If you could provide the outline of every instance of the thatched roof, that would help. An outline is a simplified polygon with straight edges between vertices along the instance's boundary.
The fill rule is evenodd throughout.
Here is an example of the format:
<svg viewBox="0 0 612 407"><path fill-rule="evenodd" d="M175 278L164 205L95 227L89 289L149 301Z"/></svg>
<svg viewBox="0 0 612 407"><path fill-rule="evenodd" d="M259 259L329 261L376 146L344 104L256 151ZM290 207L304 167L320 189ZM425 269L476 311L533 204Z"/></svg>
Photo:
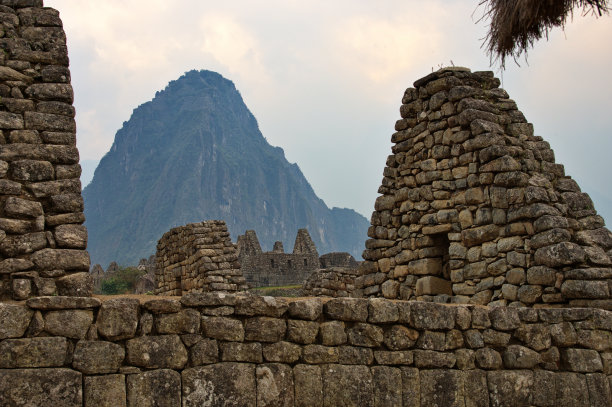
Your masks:
<svg viewBox="0 0 612 407"><path fill-rule="evenodd" d="M549 31L554 27L563 27L567 19L571 18L575 9L581 9L583 15L589 13L599 16L609 13L608 0L480 0L480 6L485 6L485 16L491 19L489 31L485 40L487 51L493 59L498 59L503 68L506 57L511 56L516 60L522 53L526 53L528 48L532 47L535 41L548 36Z"/></svg>

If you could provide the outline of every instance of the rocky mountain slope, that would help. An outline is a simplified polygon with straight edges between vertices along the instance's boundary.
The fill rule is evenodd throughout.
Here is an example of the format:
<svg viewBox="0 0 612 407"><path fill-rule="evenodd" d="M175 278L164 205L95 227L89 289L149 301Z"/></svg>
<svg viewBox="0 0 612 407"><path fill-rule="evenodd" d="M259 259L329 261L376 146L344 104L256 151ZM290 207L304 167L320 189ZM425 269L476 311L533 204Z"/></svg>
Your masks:
<svg viewBox="0 0 612 407"><path fill-rule="evenodd" d="M131 117L117 133L111 149L100 161L92 181L83 192L92 264L116 261L122 264L137 264L139 259L154 253L157 240L170 228L188 223L211 219L224 219L234 240L247 229L255 229L265 250L271 250L274 241L281 240L290 250L298 228L308 228L320 254L332 251L347 251L359 258L364 246L368 224L364 217L349 209L329 208L316 195L297 165L287 161L281 148L271 146L261 134L255 118L246 106L232 82L211 71L190 71L156 94L155 98L135 109Z"/></svg>

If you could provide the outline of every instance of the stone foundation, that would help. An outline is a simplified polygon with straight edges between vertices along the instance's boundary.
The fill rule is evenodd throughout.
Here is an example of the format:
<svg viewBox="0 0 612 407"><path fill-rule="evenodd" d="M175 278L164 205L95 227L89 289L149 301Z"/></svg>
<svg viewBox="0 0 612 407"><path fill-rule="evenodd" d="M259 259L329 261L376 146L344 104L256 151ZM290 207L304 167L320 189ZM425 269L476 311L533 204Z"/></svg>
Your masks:
<svg viewBox="0 0 612 407"><path fill-rule="evenodd" d="M53 297L32 298L24 304L0 304L0 405L116 406L137 405L195 406L206 405L264 406L336 406L340 405L397 406L610 406L612 402L612 312L596 309L546 309L468 306L372 299L306 299L289 302L285 299L205 292L174 299L151 299L140 304L138 300L118 297L101 303L97 298Z"/></svg>
<svg viewBox="0 0 612 407"><path fill-rule="evenodd" d="M155 261L155 294L162 295L180 295L192 292L219 291L235 291L247 289L239 264L235 246L231 241L225 222L218 220L211 220L198 223L194 223L172 229L164 234L158 243Z"/></svg>

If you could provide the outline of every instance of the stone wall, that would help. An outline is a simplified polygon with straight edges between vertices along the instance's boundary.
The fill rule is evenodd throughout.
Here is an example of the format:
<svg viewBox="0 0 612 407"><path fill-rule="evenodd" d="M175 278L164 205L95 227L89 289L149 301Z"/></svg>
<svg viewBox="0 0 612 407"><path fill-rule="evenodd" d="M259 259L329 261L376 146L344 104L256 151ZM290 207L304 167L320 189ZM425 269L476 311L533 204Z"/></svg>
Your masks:
<svg viewBox="0 0 612 407"><path fill-rule="evenodd" d="M256 233L252 229L237 238L238 253L241 269L248 284L253 287L283 286L301 284L315 271L319 268L319 256L315 245L306 229L299 229L297 234L292 253L284 253L282 242L276 242L272 252L262 252Z"/></svg>
<svg viewBox="0 0 612 407"><path fill-rule="evenodd" d="M91 295L93 287L87 273L90 263L86 248L87 238L81 193L79 155L76 145L76 127L65 34L57 10L42 7L42 0L4 0L0 6L0 47L3 51L0 55L0 299L22 299L37 295Z"/></svg>
<svg viewBox="0 0 612 407"><path fill-rule="evenodd" d="M357 267L331 267L317 270L310 275L307 280L303 283L302 290L304 296L348 297L353 296L356 288L355 281L359 275L359 271Z"/></svg>
<svg viewBox="0 0 612 407"><path fill-rule="evenodd" d="M155 294L162 295L180 295L192 292L219 291L236 291L246 289L245 280L241 273L235 246L231 241L225 222L218 220L210 220L198 223L194 223L172 229L164 234L158 242L155 263Z"/></svg>
<svg viewBox="0 0 612 407"><path fill-rule="evenodd" d="M117 298L101 302L97 298L53 297L30 298L25 304L0 303L0 405L122 406L131 405L195 406L208 405L265 406L330 406L349 405L372 406L596 406L609 407L612 403L612 312L599 309L545 309L451 305L412 301L392 301L384 299L305 299L288 302L284 299L217 293L194 293L175 299L151 299L140 304L137 299Z"/></svg>
<svg viewBox="0 0 612 407"><path fill-rule="evenodd" d="M464 68L446 68L418 80L404 94L400 111L402 118L396 124L392 152L388 159L368 234L361 276L358 281L361 295L431 301L518 306L544 304L612 308L612 235L596 212L590 199L554 160L554 154L547 142L534 134L533 129L491 72L472 72Z"/></svg>

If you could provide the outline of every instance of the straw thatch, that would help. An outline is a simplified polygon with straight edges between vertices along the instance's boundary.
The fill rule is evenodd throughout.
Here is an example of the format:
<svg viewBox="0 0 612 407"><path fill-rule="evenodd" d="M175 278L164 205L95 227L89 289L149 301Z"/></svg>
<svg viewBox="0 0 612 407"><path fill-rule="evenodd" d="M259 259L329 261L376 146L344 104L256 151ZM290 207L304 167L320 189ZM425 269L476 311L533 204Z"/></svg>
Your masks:
<svg viewBox="0 0 612 407"><path fill-rule="evenodd" d="M548 36L549 31L554 27L563 27L567 19L571 18L575 9L581 9L583 14L591 13L597 16L609 13L608 0L481 0L479 5L485 7L485 17L490 18L491 22L488 34L485 40L487 50L492 59L498 59L503 68L506 57L511 56L516 60L522 53L526 53L528 48L532 47L535 41Z"/></svg>

